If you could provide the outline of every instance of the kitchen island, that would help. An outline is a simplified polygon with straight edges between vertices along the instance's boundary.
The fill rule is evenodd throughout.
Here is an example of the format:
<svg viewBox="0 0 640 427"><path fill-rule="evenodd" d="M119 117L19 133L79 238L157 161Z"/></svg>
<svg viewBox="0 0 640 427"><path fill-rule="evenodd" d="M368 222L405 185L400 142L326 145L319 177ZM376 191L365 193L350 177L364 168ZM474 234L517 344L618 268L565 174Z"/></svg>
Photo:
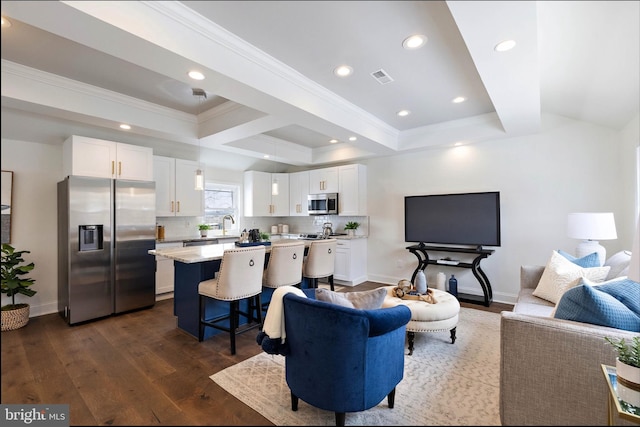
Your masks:
<svg viewBox="0 0 640 427"><path fill-rule="evenodd" d="M235 242L202 246L179 247L151 250L147 251L150 255L168 258L174 260L174 314L177 318L177 327L191 335L197 339L199 328L199 301L198 286L201 281L214 278L215 274L219 270L224 250L236 248ZM228 313L229 305L225 302L207 299L206 310L206 317L216 316ZM261 296L263 302L269 301L273 290L265 288ZM205 339L221 332L213 328L205 328ZM241 310L247 311L247 301L241 301ZM271 246L266 246L267 258L270 251ZM246 319L240 317L240 324L246 323ZM311 241L305 241L306 248L310 245ZM304 281L301 286L305 287Z"/></svg>

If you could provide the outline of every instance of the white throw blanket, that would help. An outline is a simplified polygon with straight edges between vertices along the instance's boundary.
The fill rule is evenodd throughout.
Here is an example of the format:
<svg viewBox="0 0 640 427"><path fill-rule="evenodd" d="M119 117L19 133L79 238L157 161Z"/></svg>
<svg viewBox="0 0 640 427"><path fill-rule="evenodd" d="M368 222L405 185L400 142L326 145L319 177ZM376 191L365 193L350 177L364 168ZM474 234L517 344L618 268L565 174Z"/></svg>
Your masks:
<svg viewBox="0 0 640 427"><path fill-rule="evenodd" d="M299 288L292 286L283 286L276 288L272 295L267 312L263 325L263 331L271 340L280 338L283 345L286 337L283 300L284 295L291 292L299 296L306 298L305 293Z"/></svg>

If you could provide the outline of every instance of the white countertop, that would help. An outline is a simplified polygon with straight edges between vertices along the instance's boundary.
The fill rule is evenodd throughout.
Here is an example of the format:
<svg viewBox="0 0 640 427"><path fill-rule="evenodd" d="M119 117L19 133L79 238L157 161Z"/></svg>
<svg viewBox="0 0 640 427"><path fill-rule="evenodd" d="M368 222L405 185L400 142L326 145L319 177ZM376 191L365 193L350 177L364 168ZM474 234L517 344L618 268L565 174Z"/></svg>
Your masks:
<svg viewBox="0 0 640 427"><path fill-rule="evenodd" d="M222 239L239 239L240 237L239 235L231 234L225 235L214 235L206 237L190 236L181 236L171 237L163 239L156 239L156 243L170 243L183 242L208 241Z"/></svg>
<svg viewBox="0 0 640 427"><path fill-rule="evenodd" d="M225 249L229 249L236 248L235 243L225 243L221 244L217 244L198 246L169 248L150 250L147 252L152 255L160 256L184 263L196 263L222 259L223 253Z"/></svg>
<svg viewBox="0 0 640 427"><path fill-rule="evenodd" d="M229 243L217 244L198 246L169 248L149 250L148 253L151 255L160 256L184 263L196 263L223 259L222 258L224 250L237 248L234 242ZM351 237L345 236L341 236L337 239L348 240L362 238L366 238L366 236L357 236ZM304 240L306 246L308 246L315 240ZM267 252L271 250L271 245L265 247Z"/></svg>

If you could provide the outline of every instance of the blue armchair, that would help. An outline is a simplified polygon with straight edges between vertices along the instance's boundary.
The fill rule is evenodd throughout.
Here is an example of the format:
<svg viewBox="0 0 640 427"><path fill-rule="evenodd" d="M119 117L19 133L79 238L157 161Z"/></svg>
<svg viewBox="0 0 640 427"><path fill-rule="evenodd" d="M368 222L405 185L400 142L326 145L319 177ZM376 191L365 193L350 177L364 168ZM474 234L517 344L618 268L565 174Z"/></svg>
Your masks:
<svg viewBox="0 0 640 427"><path fill-rule="evenodd" d="M286 337L288 352L286 356L286 380L291 392L292 411L298 410L298 398L317 408L335 412L336 426L345 426L345 413L363 411L375 406L387 397L389 409L394 407L395 386L403 379L404 362L405 329L411 315L410 310L405 306L367 310L348 308L289 293L283 297Z"/></svg>

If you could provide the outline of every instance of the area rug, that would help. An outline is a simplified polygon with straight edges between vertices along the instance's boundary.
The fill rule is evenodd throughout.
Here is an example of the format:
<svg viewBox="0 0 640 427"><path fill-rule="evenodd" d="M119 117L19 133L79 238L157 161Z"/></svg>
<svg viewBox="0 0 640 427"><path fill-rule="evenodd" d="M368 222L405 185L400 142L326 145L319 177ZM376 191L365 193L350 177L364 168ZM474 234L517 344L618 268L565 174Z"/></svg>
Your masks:
<svg viewBox="0 0 640 427"><path fill-rule="evenodd" d="M456 425L500 425L498 408L499 372L499 339L500 315L470 308L461 308L456 344L451 344L449 332L416 333L414 355L405 355L405 370L403 379L396 388L395 408L389 410L386 398L378 405L366 411L346 414L346 425L422 425ZM329 426L335 424L335 415L331 412L317 409L300 400L298 411L291 411L290 393L285 381L283 356L262 353L215 374L210 377L216 383L278 426L299 425Z"/></svg>

